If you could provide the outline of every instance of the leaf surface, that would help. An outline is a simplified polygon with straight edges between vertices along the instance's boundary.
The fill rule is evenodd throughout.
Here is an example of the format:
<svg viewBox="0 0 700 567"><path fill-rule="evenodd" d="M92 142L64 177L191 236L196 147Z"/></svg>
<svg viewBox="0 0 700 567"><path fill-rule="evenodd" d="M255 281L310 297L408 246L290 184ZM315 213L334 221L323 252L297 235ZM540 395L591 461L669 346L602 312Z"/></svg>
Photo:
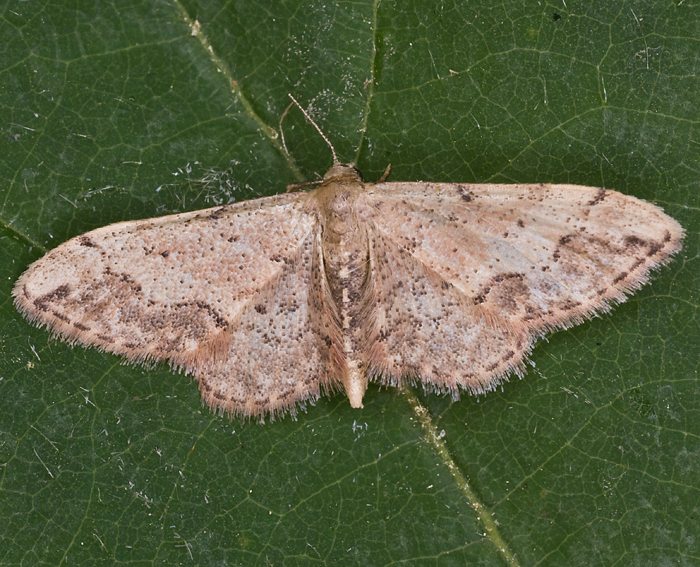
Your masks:
<svg viewBox="0 0 700 567"><path fill-rule="evenodd" d="M0 148L0 563L4 564L477 565L693 564L699 561L700 412L698 390L698 190L699 156L698 11L693 2L602 1L546 4L513 2L194 2L93 3L80 9L55 2L6 6L0 24ZM489 395L455 402L419 391L368 390L364 410L353 410L341 395L321 400L304 414L261 426L214 415L201 405L195 383L163 366L145 369L122 364L117 357L68 345L31 326L14 310L9 295L13 283L30 262L69 237L112 222L190 210L284 191L287 184L322 175L332 161L326 146L297 110L290 110L283 124L287 155L278 132L290 92L308 108L345 161L356 161L368 180L376 179L390 162L393 180L575 183L614 188L661 205L687 228L686 248L648 286L610 314L552 336L535 349L528 375Z"/></svg>

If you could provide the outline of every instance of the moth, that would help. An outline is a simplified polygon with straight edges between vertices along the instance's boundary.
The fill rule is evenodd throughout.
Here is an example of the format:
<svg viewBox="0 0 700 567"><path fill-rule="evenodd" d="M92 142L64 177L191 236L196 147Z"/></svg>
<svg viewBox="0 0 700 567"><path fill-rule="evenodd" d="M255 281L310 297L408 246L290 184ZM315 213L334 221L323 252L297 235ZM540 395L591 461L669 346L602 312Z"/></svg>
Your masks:
<svg viewBox="0 0 700 567"><path fill-rule="evenodd" d="M370 379L389 386L415 382L434 392L479 394L493 389L512 373L522 375L527 356L537 338L550 331L575 325L621 301L647 281L650 271L666 263L681 247L683 228L655 205L611 190L573 185L482 184L414 182L365 183L353 165L334 163L316 189L157 218L113 224L68 240L31 265L12 289L16 306L28 319L72 342L97 347L138 362L167 361L195 377L205 403L214 409L233 414L260 416L288 412L328 391L344 390L352 407L360 408Z"/></svg>
<svg viewBox="0 0 700 567"><path fill-rule="evenodd" d="M361 408L369 380L392 386L418 383L430 392L479 394L493 389L511 374L523 375L526 358L536 340L549 331L574 325L621 302L681 249L684 230L654 204L604 188L557 184L483 184L415 182L364 182L354 165L340 163L328 139L298 103L293 100L330 147L334 162L316 188L197 211L109 225L66 241L30 266L12 288L15 305L29 320L74 343L93 346L137 362L165 361L195 377L206 405L229 414L261 417L293 411L323 394L343 389L352 408Z"/></svg>

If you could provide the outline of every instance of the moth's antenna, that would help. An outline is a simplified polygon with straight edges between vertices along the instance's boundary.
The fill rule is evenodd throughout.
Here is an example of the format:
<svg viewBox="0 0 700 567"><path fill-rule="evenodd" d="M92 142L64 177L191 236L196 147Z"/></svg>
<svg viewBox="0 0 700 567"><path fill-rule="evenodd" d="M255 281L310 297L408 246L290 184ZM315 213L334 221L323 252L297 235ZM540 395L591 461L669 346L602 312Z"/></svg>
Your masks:
<svg viewBox="0 0 700 567"><path fill-rule="evenodd" d="M339 163L336 152L333 146L330 141L320 128L307 112L294 97L292 94L288 93L288 96L299 109L303 114L307 120L316 130L329 147L331 151L334 165ZM285 109L282 116L285 116L291 105ZM282 142L286 151L286 146L284 142L284 137L282 133Z"/></svg>

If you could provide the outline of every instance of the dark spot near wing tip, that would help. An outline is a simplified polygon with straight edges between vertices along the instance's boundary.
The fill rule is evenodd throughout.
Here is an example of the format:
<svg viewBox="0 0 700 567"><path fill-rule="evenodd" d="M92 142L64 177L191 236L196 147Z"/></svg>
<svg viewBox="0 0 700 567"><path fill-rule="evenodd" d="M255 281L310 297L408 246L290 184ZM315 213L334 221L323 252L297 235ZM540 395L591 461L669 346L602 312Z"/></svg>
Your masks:
<svg viewBox="0 0 700 567"><path fill-rule="evenodd" d="M78 241L81 246L90 247L97 247L97 246L89 237L85 236L81 236Z"/></svg>
<svg viewBox="0 0 700 567"><path fill-rule="evenodd" d="M650 242L649 244L649 248L647 252L647 256L650 257L654 256L663 248L663 244L656 242Z"/></svg>
<svg viewBox="0 0 700 567"><path fill-rule="evenodd" d="M599 188L595 196L592 200L587 203L588 206L594 206L598 204L604 200L607 194L607 190L603 188Z"/></svg>
<svg viewBox="0 0 700 567"><path fill-rule="evenodd" d="M261 314L265 314L267 313L267 309L265 305L261 304L257 304L254 308L257 313Z"/></svg>
<svg viewBox="0 0 700 567"><path fill-rule="evenodd" d="M665 237L662 243L650 240L646 240L633 235L626 235L623 240L624 243L627 248L636 248L647 247L647 257L651 257L655 255L663 248L665 243L669 241ZM670 233L669 235L668 234L670 240Z"/></svg>
<svg viewBox="0 0 700 567"><path fill-rule="evenodd" d="M524 228L525 225L522 219L518 219L517 222L518 227L523 228Z"/></svg>
<svg viewBox="0 0 700 567"><path fill-rule="evenodd" d="M163 258L167 258L169 256L170 252L166 250L166 251L161 252L160 254Z"/></svg>
<svg viewBox="0 0 700 567"><path fill-rule="evenodd" d="M624 237L624 244L628 247L636 247L645 246L647 241L634 235L628 235Z"/></svg>
<svg viewBox="0 0 700 567"><path fill-rule="evenodd" d="M667 243L671 241L671 235L669 231L665 231L664 237L663 240L664 243Z"/></svg>
<svg viewBox="0 0 700 567"><path fill-rule="evenodd" d="M623 280L627 278L628 274L627 272L623 272L621 273L613 279L613 284L616 284Z"/></svg>
<svg viewBox="0 0 700 567"><path fill-rule="evenodd" d="M54 301L60 301L69 295L70 291L70 287L66 284L62 284L52 291L41 296L34 300L34 304L36 308L42 311L47 311L47 304Z"/></svg>
<svg viewBox="0 0 700 567"><path fill-rule="evenodd" d="M474 197L474 196L473 192L469 191L466 187L462 185L457 185L457 189L463 201L468 202L469 202L473 201Z"/></svg>

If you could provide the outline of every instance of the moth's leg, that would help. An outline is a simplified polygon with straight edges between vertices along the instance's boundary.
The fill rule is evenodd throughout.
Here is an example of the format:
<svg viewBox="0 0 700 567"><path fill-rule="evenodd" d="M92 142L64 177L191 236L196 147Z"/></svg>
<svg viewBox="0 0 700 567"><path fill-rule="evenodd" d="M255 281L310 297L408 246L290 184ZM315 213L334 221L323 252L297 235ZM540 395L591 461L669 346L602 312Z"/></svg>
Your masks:
<svg viewBox="0 0 700 567"><path fill-rule="evenodd" d="M377 183L381 183L385 182L388 178L390 176L392 167L390 163L386 166L386 167L383 173L380 178L375 182Z"/></svg>

